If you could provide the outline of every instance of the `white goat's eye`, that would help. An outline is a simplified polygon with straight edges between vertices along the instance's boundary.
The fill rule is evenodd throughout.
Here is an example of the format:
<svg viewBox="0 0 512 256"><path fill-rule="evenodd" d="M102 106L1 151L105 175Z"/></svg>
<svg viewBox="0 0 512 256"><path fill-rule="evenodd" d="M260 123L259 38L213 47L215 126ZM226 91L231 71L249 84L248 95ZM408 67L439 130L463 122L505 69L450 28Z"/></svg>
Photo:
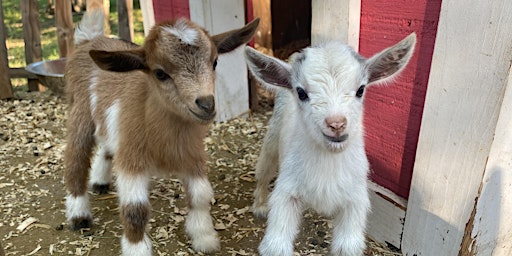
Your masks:
<svg viewBox="0 0 512 256"><path fill-rule="evenodd" d="M299 87L297 87L296 90L297 90L297 94L299 98L301 101L305 101L308 100L308 96L306 92L303 88Z"/></svg>
<svg viewBox="0 0 512 256"><path fill-rule="evenodd" d="M164 81L170 78L170 76L161 69L155 69L154 72L156 78L161 81Z"/></svg>
<svg viewBox="0 0 512 256"><path fill-rule="evenodd" d="M356 93L356 97L361 98L363 95L365 89L365 85L361 85L358 89Z"/></svg>

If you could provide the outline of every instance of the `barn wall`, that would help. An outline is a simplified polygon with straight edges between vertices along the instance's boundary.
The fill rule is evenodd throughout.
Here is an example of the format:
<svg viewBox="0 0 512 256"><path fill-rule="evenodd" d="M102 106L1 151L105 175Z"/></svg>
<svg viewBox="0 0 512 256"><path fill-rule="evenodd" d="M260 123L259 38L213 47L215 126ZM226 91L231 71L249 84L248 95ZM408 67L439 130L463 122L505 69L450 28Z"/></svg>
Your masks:
<svg viewBox="0 0 512 256"><path fill-rule="evenodd" d="M362 55L368 57L394 44L412 32L417 32L418 40L415 52L409 64L399 78L387 86L378 86L369 88L365 100L366 149L372 170L371 178L378 184L405 198L408 198L424 102L438 22L441 0L402 1L374 0L361 0L361 9L360 38L359 50Z"/></svg>
<svg viewBox="0 0 512 256"><path fill-rule="evenodd" d="M156 23L163 21L175 18L182 17L190 18L189 5L189 0L153 0L154 12L154 18Z"/></svg>

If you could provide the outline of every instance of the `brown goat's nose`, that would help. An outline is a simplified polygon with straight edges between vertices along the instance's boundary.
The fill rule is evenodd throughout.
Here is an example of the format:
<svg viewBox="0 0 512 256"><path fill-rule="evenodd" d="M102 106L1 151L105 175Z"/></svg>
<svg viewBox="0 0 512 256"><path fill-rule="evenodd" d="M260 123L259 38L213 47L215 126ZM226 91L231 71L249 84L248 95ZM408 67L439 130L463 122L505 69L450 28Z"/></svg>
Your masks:
<svg viewBox="0 0 512 256"><path fill-rule="evenodd" d="M208 96L206 96L197 98L195 102L198 107L205 112L209 114L213 113L215 110L215 103L214 96L212 95Z"/></svg>
<svg viewBox="0 0 512 256"><path fill-rule="evenodd" d="M336 132L343 131L346 127L347 123L347 119L343 116L333 116L325 119L325 122L328 127L334 132Z"/></svg>

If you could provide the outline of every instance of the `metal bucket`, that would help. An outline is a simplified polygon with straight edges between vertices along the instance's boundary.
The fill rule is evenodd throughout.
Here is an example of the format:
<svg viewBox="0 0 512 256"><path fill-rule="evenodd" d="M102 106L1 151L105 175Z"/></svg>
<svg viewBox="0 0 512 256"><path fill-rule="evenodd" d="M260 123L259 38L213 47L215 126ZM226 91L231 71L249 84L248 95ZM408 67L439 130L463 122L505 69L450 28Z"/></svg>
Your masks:
<svg viewBox="0 0 512 256"><path fill-rule="evenodd" d="M39 79L40 83L49 89L53 92L58 95L64 95L65 89L65 84L64 73L66 62L66 58L60 58L60 59L35 62L28 65L26 68L27 71L36 75Z"/></svg>

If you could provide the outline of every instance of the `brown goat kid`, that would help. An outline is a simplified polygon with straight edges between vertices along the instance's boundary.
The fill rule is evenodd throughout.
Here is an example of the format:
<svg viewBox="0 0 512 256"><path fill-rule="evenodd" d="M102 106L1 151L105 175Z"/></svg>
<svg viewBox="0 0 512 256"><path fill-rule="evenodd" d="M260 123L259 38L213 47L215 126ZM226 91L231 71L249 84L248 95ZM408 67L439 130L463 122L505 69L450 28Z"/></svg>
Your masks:
<svg viewBox="0 0 512 256"><path fill-rule="evenodd" d="M120 217L124 230L121 242L123 255L151 255L151 242L145 230L150 215L149 188L150 176L157 174L175 174L182 180L188 196L189 210L186 223L186 230L192 241L192 247L197 251L207 252L218 250L220 245L210 214L210 203L214 193L207 178L206 156L203 141L216 114L214 96L215 69L218 54L229 52L250 40L258 25L258 19L242 28L210 37L207 32L193 23L184 19L158 24L153 27L142 47L122 40L103 37L103 12L93 11L86 14L75 32L76 48L66 67L67 95L70 106L68 116L68 142L65 154L65 181L68 194L66 202L66 214L71 229L87 228L93 223L87 192L88 182L95 191L104 192L109 188L111 181L111 170L114 165L120 208ZM91 164L93 149L97 146L96 154Z"/></svg>

